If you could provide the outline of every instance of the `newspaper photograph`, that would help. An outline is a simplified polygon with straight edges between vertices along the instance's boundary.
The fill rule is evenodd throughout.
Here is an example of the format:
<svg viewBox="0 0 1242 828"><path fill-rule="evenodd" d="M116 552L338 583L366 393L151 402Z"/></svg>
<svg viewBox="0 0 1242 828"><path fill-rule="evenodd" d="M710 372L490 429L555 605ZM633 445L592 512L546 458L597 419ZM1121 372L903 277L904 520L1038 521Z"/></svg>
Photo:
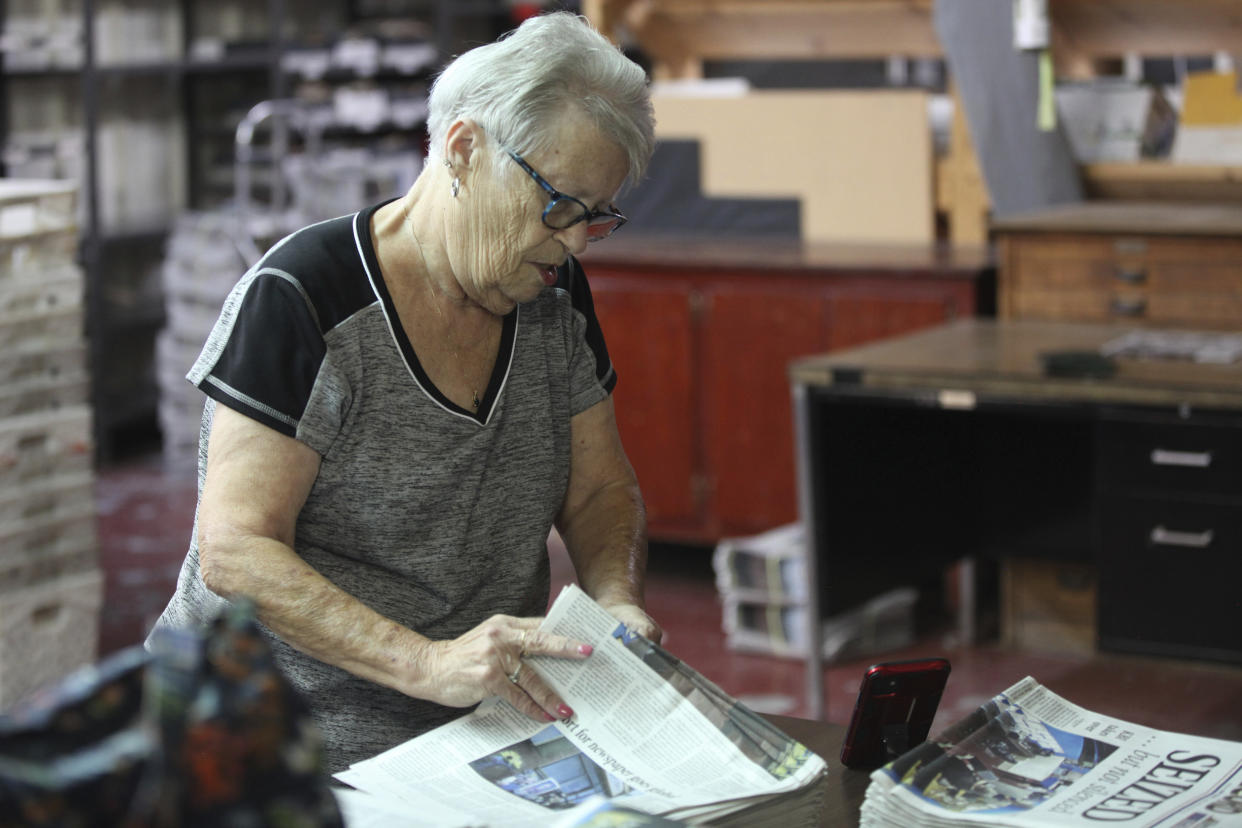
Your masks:
<svg viewBox="0 0 1242 828"><path fill-rule="evenodd" d="M499 699L488 700L469 714L336 774L336 779L352 787L351 805L412 814L410 825L544 826L605 801L627 809L692 823L718 818L807 789L827 771L822 759L741 704L666 650L632 633L574 585L558 596L540 630L592 644L593 655L582 661L528 655L524 663L536 671L575 709L574 717L549 724L534 721Z"/></svg>
<svg viewBox="0 0 1242 828"><path fill-rule="evenodd" d="M1091 712L1068 702L1028 676L943 732L873 773L863 806L861 826L983 824L1008 826L1117 824L1179 828L1242 825L1242 743L1159 731Z"/></svg>

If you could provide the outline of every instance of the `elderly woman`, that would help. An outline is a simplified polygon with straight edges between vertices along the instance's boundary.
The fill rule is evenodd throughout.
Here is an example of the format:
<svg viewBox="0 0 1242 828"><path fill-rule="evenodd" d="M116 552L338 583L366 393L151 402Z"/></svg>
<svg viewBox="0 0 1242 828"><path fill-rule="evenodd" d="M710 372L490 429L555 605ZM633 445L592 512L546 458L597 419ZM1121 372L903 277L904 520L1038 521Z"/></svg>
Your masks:
<svg viewBox="0 0 1242 828"><path fill-rule="evenodd" d="M449 720L486 697L501 696L532 717L547 722L573 713L520 659L527 653L586 659L589 646L536 632L549 593L548 533L557 526L583 588L631 629L658 641L661 630L644 612L645 518L638 487L618 436L610 394L615 380L584 275L573 256L625 223L613 201L622 185L641 176L653 147L653 124L644 73L580 18L562 12L530 19L508 37L465 53L448 66L431 89L429 162L408 192L399 199L302 229L275 245L237 284L189 378L208 395L200 453L200 492L195 535L161 625L202 625L230 598L253 598L281 667L310 702L326 738L331 772Z"/></svg>

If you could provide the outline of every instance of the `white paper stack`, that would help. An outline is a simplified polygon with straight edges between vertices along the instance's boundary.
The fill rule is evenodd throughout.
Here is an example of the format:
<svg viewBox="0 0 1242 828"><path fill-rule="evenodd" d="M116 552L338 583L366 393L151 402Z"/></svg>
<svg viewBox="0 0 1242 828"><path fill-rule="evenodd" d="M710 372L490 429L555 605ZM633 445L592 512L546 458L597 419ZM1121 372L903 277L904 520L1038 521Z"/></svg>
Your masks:
<svg viewBox="0 0 1242 828"><path fill-rule="evenodd" d="M810 632L807 599L810 588L806 572L807 542L801 524L790 524L755 536L722 540L715 549L713 560L723 613L722 624L729 649L800 658L808 656ZM877 653L908 645L913 639L913 611L918 592L905 586L884 593L851 610L821 621L822 657L830 661L852 655Z"/></svg>

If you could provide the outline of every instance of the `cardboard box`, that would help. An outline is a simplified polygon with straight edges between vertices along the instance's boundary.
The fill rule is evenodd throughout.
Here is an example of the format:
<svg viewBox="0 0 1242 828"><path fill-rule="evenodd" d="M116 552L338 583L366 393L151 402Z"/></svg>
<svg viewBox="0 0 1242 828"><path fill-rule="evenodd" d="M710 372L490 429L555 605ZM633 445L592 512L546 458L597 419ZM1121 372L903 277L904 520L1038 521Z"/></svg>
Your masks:
<svg viewBox="0 0 1242 828"><path fill-rule="evenodd" d="M1039 560L1009 559L1001 564L1001 640L1005 646L1056 653L1089 654L1096 652L1097 587L1098 578L1095 566Z"/></svg>

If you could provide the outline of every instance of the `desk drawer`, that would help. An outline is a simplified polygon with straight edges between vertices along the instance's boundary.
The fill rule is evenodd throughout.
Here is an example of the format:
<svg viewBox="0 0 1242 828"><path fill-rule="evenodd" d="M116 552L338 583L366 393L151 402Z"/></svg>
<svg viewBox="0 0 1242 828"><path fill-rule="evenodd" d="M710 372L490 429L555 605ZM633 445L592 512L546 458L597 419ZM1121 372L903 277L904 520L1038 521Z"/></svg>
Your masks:
<svg viewBox="0 0 1242 828"><path fill-rule="evenodd" d="M1209 658L1242 663L1242 511L1235 507L1141 497L1104 497L1101 510L1101 553L1099 591L1099 639L1101 648L1189 658Z"/></svg>
<svg viewBox="0 0 1242 828"><path fill-rule="evenodd" d="M1098 475L1102 491L1109 494L1155 492L1182 495L1204 495L1242 498L1242 429L1220 425L1190 424L1170 420L1166 422L1105 421L1100 424L1097 453Z"/></svg>
<svg viewBox="0 0 1242 828"><path fill-rule="evenodd" d="M1070 286L1054 289L1016 287L1009 290L1007 296L1008 316L1020 318L1036 318L1107 322L1128 322L1173 327L1232 330L1237 329L1237 320L1242 319L1242 278L1232 292L1212 293L1154 289L1120 284L1097 287Z"/></svg>
<svg viewBox="0 0 1242 828"><path fill-rule="evenodd" d="M1242 315L1242 241L1232 238L1177 238L1148 235L1107 235L1060 233L1001 234L1003 266L1000 283L1002 315L1012 317L1114 321L1211 329L1234 329Z"/></svg>

